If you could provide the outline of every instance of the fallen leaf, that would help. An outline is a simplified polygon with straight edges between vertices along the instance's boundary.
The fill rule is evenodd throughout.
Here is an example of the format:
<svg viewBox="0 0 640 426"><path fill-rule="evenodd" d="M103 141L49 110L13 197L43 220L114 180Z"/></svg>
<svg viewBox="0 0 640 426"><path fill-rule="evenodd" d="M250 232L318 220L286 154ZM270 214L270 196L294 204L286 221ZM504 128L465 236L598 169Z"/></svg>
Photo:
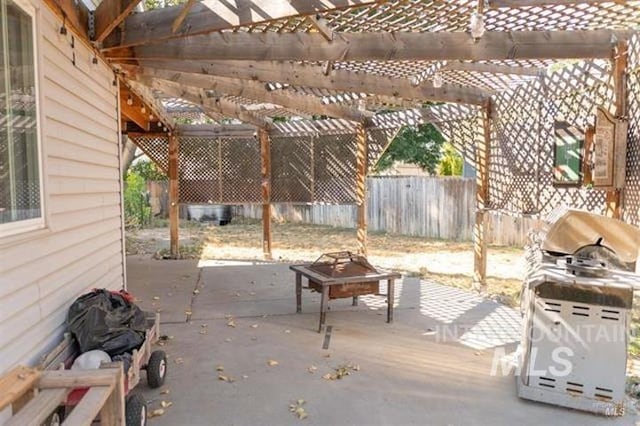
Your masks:
<svg viewBox="0 0 640 426"><path fill-rule="evenodd" d="M182 364L183 362L183 358L179 357L177 358L173 361L177 364Z"/></svg>
<svg viewBox="0 0 640 426"><path fill-rule="evenodd" d="M148 418L151 418L161 416L165 413L165 410L161 408L154 410L149 413Z"/></svg>
<svg viewBox="0 0 640 426"><path fill-rule="evenodd" d="M155 295L152 299L156 301L161 299L159 298L161 297L156 296Z"/></svg>
<svg viewBox="0 0 640 426"><path fill-rule="evenodd" d="M250 292L249 295L253 296L257 293L254 292Z"/></svg>
<svg viewBox="0 0 640 426"><path fill-rule="evenodd" d="M226 319L232 319L232 316L228 314L223 317Z"/></svg>
<svg viewBox="0 0 640 426"><path fill-rule="evenodd" d="M310 365L312 366L308 367L308 372L312 374L314 374L316 370L317 372L317 367L314 365Z"/></svg>
<svg viewBox="0 0 640 426"><path fill-rule="evenodd" d="M258 324L254 324L250 326L252 327L250 328L258 328Z"/></svg>
<svg viewBox="0 0 640 426"><path fill-rule="evenodd" d="M159 346L164 346L165 344L165 342L163 341L158 341L157 344Z"/></svg>
<svg viewBox="0 0 640 426"><path fill-rule="evenodd" d="M215 368L217 369L215 370L220 372L224 371L224 366L220 365L219 365Z"/></svg>
<svg viewBox="0 0 640 426"><path fill-rule="evenodd" d="M303 399L299 399L298 401L297 399L297 404L300 405L302 405L306 403L307 402Z"/></svg>
<svg viewBox="0 0 640 426"><path fill-rule="evenodd" d="M167 408L173 405L174 404L170 401L166 401L162 400L160 404L162 408Z"/></svg>
<svg viewBox="0 0 640 426"><path fill-rule="evenodd" d="M227 322L227 326L232 327L234 327L235 329L236 325L235 323L234 320L230 320Z"/></svg>
<svg viewBox="0 0 640 426"><path fill-rule="evenodd" d="M233 340L231 338L227 338L226 337L225 342L230 342Z"/></svg>
<svg viewBox="0 0 640 426"><path fill-rule="evenodd" d="M326 380L334 380L335 378L332 374L328 373L322 376L322 378Z"/></svg>
<svg viewBox="0 0 640 426"><path fill-rule="evenodd" d="M167 337L169 340L173 340L175 337L172 335L171 335Z"/></svg>
<svg viewBox="0 0 640 426"><path fill-rule="evenodd" d="M238 292L236 292L235 295L236 297L240 297L242 295Z"/></svg>
<svg viewBox="0 0 640 426"><path fill-rule="evenodd" d="M285 332L284 333L288 334L292 332L288 329L287 329L283 331Z"/></svg>
<svg viewBox="0 0 640 426"><path fill-rule="evenodd" d="M207 330L205 329L203 329L199 331L199 335L200 334L202 335L207 334Z"/></svg>
<svg viewBox="0 0 640 426"><path fill-rule="evenodd" d="M232 383L236 380L232 377L230 376L219 375L218 378L219 380L224 381L228 383Z"/></svg>
<svg viewBox="0 0 640 426"><path fill-rule="evenodd" d="M269 366L275 366L279 365L279 362L275 360L268 360L267 363Z"/></svg>
<svg viewBox="0 0 640 426"><path fill-rule="evenodd" d="M194 291L193 289L193 294L197 295L198 294L201 292L197 289L195 289Z"/></svg>
<svg viewBox="0 0 640 426"><path fill-rule="evenodd" d="M308 415L304 409L305 408L299 407L297 409L296 407L295 413L300 420L303 420L308 417Z"/></svg>
<svg viewBox="0 0 640 426"><path fill-rule="evenodd" d="M185 314L189 316L192 315L192 311L190 310L185 310Z"/></svg>
<svg viewBox="0 0 640 426"><path fill-rule="evenodd" d="M247 379L248 377L248 375L242 375L243 380L244 379Z"/></svg>
<svg viewBox="0 0 640 426"><path fill-rule="evenodd" d="M208 324L201 324L201 327L204 328L208 327Z"/></svg>
<svg viewBox="0 0 640 426"><path fill-rule="evenodd" d="M165 394L163 395L170 394L170 389L165 389L161 391L160 390L160 394Z"/></svg>

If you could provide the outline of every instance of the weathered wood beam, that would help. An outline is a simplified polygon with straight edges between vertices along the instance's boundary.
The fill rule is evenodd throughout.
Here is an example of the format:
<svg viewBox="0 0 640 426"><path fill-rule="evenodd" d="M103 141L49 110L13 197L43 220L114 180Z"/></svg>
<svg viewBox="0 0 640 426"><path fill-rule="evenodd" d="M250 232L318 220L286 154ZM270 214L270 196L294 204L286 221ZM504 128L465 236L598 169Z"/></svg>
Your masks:
<svg viewBox="0 0 640 426"><path fill-rule="evenodd" d="M435 88L430 84L423 84L419 87L414 87L408 79L396 79L361 73L355 73L344 70L332 70L329 76L325 76L321 66L305 64L296 64L289 62L254 61L150 61L145 60L140 63L145 67L191 73L195 73L265 82L278 82L298 86L330 89L347 92L364 93L410 99L439 102L463 103L481 105L489 98L492 93L478 88L445 85L440 88Z"/></svg>
<svg viewBox="0 0 640 426"><path fill-rule="evenodd" d="M69 25L81 36L86 40L89 40L88 33L88 28L89 10L81 1L67 0L45 0L46 3L56 15L63 19L63 26Z"/></svg>
<svg viewBox="0 0 640 426"><path fill-rule="evenodd" d="M338 105L325 105L320 98L314 96L302 95L282 90L270 91L266 89L264 83L230 78L190 73L184 73L152 68L143 68L139 71L139 75L158 79L167 80L186 85L214 91L219 95L236 96L279 105L287 109L303 111L310 114L324 115L356 121L363 121L372 115Z"/></svg>
<svg viewBox="0 0 640 426"><path fill-rule="evenodd" d="M489 8L511 8L534 7L561 5L592 4L603 3L626 3L626 0L487 0Z"/></svg>
<svg viewBox="0 0 640 426"><path fill-rule="evenodd" d="M178 15L173 22L171 26L172 33L176 33L184 21L187 15L196 2L196 0L188 0L187 3L182 6L182 9Z"/></svg>
<svg viewBox="0 0 640 426"><path fill-rule="evenodd" d="M574 31L533 31L487 32L476 42L465 32L412 32L336 33L332 42L328 44L320 33L249 33L245 32L229 33L216 33L189 37L134 48L135 57L122 59L201 60L354 61L382 60L386 61L417 60L468 60L581 59L609 57L613 38L626 38L629 32L606 30L578 30Z"/></svg>
<svg viewBox="0 0 640 426"><path fill-rule="evenodd" d="M184 9L183 5L172 6L148 11L130 16L124 21L124 30L105 41L104 48L132 46L174 38L207 33L249 25L263 23L290 17L313 15L333 11L382 3L387 0L325 0L321 2L316 0L237 0L232 2L212 0L204 0L193 5L175 31L172 24L177 21Z"/></svg>
<svg viewBox="0 0 640 426"><path fill-rule="evenodd" d="M150 131L151 129L149 117L149 114L143 114L140 109L140 106L128 105L125 99L120 98L120 106L121 114L128 120L133 122L142 129L146 131Z"/></svg>
<svg viewBox="0 0 640 426"><path fill-rule="evenodd" d="M175 129L175 123L173 119L165 110L160 101L156 99L148 88L135 81L128 79L121 79L121 84L125 86L141 100L149 111L150 114L152 114L170 130Z"/></svg>
<svg viewBox="0 0 640 426"><path fill-rule="evenodd" d="M367 215L366 178L368 153L367 144L367 132L365 126L359 122L356 128L356 193L357 215L357 236L358 252L364 256L367 256Z"/></svg>
<svg viewBox="0 0 640 426"><path fill-rule="evenodd" d="M270 143L269 132L265 129L258 129L258 136L260 144L261 162L261 181L262 203L263 249L264 258L267 260L272 260L272 245L271 222L271 164Z"/></svg>
<svg viewBox="0 0 640 426"><path fill-rule="evenodd" d="M334 33L332 29L327 24L326 20L312 16L307 16L306 18L312 25L327 41L331 42L334 37Z"/></svg>
<svg viewBox="0 0 640 426"><path fill-rule="evenodd" d="M450 61L441 69L448 70L465 71L498 74L505 74L527 76L532 76L536 77L545 72L545 68L535 67L519 67L493 64L455 61Z"/></svg>
<svg viewBox="0 0 640 426"><path fill-rule="evenodd" d="M93 39L95 42L102 43L105 38L117 27L119 26L138 4L141 0L102 0L94 12L95 32Z"/></svg>
<svg viewBox="0 0 640 426"><path fill-rule="evenodd" d="M204 89L182 85L182 84L170 81L141 76L139 81L146 86L159 90L166 94L177 98L181 98L200 106L206 111L210 111L254 125L260 128L271 128L271 121L245 110L242 106L223 97L217 97L213 98L209 97Z"/></svg>
<svg viewBox="0 0 640 426"><path fill-rule="evenodd" d="M491 141L491 127L492 105L490 100L483 109L483 134L480 140L476 141L475 157L476 173L476 214L475 223L473 231L474 255L474 265L473 284L476 289L481 291L486 289L487 247L487 242L489 194L489 173Z"/></svg>
<svg viewBox="0 0 640 426"><path fill-rule="evenodd" d="M169 135L168 148L168 166L169 188L169 208L170 230L170 256L175 259L179 258L179 139L177 134L174 132Z"/></svg>

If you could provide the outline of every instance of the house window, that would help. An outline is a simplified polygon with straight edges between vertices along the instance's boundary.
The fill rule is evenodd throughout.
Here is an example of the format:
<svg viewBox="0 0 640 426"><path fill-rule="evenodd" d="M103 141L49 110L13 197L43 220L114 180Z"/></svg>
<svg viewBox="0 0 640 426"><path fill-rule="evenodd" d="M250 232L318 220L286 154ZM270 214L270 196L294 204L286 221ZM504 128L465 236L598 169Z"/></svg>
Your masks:
<svg viewBox="0 0 640 426"><path fill-rule="evenodd" d="M555 128L554 160L553 175L553 183L556 185L576 186L581 184L583 176L582 169L582 152L585 136L584 132L564 121L555 121Z"/></svg>
<svg viewBox="0 0 640 426"><path fill-rule="evenodd" d="M0 68L2 72L0 76L0 235L6 235L7 232L37 228L43 224L42 195L37 104L36 71L34 37L34 12L12 0L0 0Z"/></svg>

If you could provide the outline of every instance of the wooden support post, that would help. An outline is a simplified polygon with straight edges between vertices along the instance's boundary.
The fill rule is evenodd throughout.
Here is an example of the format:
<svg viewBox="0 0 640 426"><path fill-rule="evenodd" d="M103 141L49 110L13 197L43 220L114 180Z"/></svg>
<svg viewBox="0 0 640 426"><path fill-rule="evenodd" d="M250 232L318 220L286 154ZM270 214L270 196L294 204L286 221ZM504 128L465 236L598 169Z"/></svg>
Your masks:
<svg viewBox="0 0 640 426"><path fill-rule="evenodd" d="M262 209L263 235L263 254L265 259L272 260L272 252L271 245L272 241L271 234L271 185L270 181L271 175L270 152L270 139L267 129L259 129L258 133L260 144L261 159L262 193L263 204Z"/></svg>
<svg viewBox="0 0 640 426"><path fill-rule="evenodd" d="M628 48L628 43L625 41L619 41L616 45L613 55L613 71L615 102L615 116L619 119L626 116L627 93L626 86L626 75ZM606 206L605 215L619 220L622 216L621 189L607 190L605 202ZM615 167L621 167L616 161Z"/></svg>
<svg viewBox="0 0 640 426"><path fill-rule="evenodd" d="M367 155L368 157L366 130L363 124L359 123L356 129L356 141L357 145L356 158L356 192L357 214L357 234L358 252L367 257L367 221L366 198L366 181Z"/></svg>
<svg viewBox="0 0 640 426"><path fill-rule="evenodd" d="M168 178L169 176L169 208L170 230L170 251L171 257L175 259L179 257L179 183L179 166L178 162L179 156L179 143L177 134L174 132L169 135L168 149L169 153Z"/></svg>
<svg viewBox="0 0 640 426"><path fill-rule="evenodd" d="M473 275L474 286L479 290L485 289L486 283L487 247L487 211L489 196L489 161L491 134L491 104L489 100L483 109L483 138L477 143L475 151L476 175L476 217L473 234L474 240L474 277Z"/></svg>

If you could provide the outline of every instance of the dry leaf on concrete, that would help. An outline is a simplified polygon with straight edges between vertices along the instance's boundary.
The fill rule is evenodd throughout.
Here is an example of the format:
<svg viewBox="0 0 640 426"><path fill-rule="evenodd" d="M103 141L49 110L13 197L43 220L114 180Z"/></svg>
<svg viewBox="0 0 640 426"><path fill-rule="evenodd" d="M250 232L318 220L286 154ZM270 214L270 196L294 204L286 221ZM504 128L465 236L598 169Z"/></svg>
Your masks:
<svg viewBox="0 0 640 426"><path fill-rule="evenodd" d="M177 364L182 364L183 362L183 358L179 357L177 358L173 361Z"/></svg>
<svg viewBox="0 0 640 426"><path fill-rule="evenodd" d="M251 324L251 328L258 328L259 325L257 324L253 324L252 326Z"/></svg>
<svg viewBox="0 0 640 426"><path fill-rule="evenodd" d="M220 372L224 371L224 366L220 365L219 365L216 367L216 371Z"/></svg>
<svg viewBox="0 0 640 426"><path fill-rule="evenodd" d="M170 394L170 389L164 389L160 391L160 394Z"/></svg>
<svg viewBox="0 0 640 426"><path fill-rule="evenodd" d="M148 418L151 418L161 416L165 413L165 410L161 408L154 410L149 413Z"/></svg>
<svg viewBox="0 0 640 426"><path fill-rule="evenodd" d="M228 383L232 383L236 380L233 377L229 376L222 375L218 375L218 380L227 382Z"/></svg>
<svg viewBox="0 0 640 426"><path fill-rule="evenodd" d="M235 321L232 319L231 319L227 322L227 326L232 327L236 327Z"/></svg>
<svg viewBox="0 0 640 426"><path fill-rule="evenodd" d="M314 374L317 370L318 368L314 365L310 365L312 366L308 367L308 372L312 374Z"/></svg>
<svg viewBox="0 0 640 426"><path fill-rule="evenodd" d="M160 404L162 408L167 408L173 405L174 404L170 401L166 401L162 400Z"/></svg>
<svg viewBox="0 0 640 426"><path fill-rule="evenodd" d="M275 366L279 365L279 362L275 360L270 359L270 360L267 361L267 364L270 366Z"/></svg>

